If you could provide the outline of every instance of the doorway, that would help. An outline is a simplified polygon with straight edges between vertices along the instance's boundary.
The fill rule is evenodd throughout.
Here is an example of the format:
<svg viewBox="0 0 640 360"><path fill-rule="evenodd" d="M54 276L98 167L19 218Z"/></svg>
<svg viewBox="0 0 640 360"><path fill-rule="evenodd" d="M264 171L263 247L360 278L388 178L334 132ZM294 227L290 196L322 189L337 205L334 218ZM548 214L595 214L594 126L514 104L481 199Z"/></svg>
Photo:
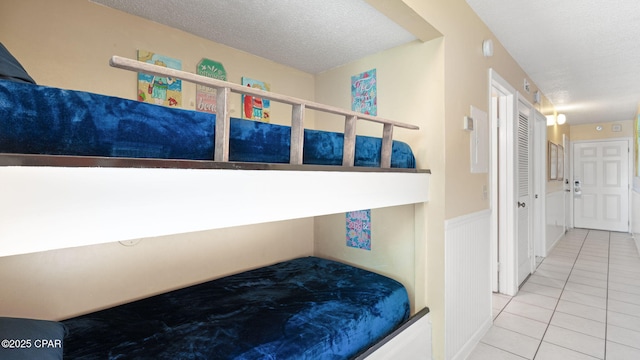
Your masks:
<svg viewBox="0 0 640 360"><path fill-rule="evenodd" d="M631 172L630 153L630 139L613 139L600 141L582 141L573 143L573 225L577 228L583 228L612 231L629 232L630 228L629 216L630 212L630 176Z"/></svg>
<svg viewBox="0 0 640 360"><path fill-rule="evenodd" d="M505 175L508 162L506 155L500 156L504 145L502 140L507 138L507 130L505 124L513 119L515 103L516 90L491 68L490 73L490 88L491 110L490 114L491 128L491 157L490 188L491 224L490 229L491 243L492 291L513 295L516 293L512 285L507 288L507 284L514 284L515 259L512 255L514 246L513 241L499 241L507 238L507 230L506 225L514 221L507 210L506 198L499 193L507 186L509 180Z"/></svg>
<svg viewBox="0 0 640 360"><path fill-rule="evenodd" d="M533 240L533 219L544 219L544 213L540 202L535 201L535 195L545 196L544 183L538 183L540 163L547 153L538 154L543 147L533 145L541 135L546 139L546 126L534 126L534 108L518 92L491 68L490 72L491 124L491 171L490 175L491 191L491 235L492 287L493 291L513 296L517 293L519 286L535 268L535 260L536 246Z"/></svg>
<svg viewBox="0 0 640 360"><path fill-rule="evenodd" d="M546 117L536 109L534 112L534 133L533 146L534 150L533 159L533 190L534 196L533 201L536 210L533 215L533 229L532 233L534 245L535 266L537 267L547 254L546 243L546 186L547 178L546 174L547 164L547 130ZM567 160L566 164L570 163Z"/></svg>

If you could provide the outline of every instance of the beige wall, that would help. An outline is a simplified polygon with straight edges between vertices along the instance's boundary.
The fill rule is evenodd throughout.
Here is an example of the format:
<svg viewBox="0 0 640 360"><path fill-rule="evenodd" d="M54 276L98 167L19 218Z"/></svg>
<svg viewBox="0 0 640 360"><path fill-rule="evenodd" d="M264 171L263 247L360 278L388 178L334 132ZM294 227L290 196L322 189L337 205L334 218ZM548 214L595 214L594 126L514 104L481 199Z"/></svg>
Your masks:
<svg viewBox="0 0 640 360"><path fill-rule="evenodd" d="M572 138L573 135L569 124L566 123L562 125L555 124L547 127L547 141L559 145L563 145L563 134L569 141L576 140ZM546 193L549 194L563 190L564 186L563 181L553 180L548 180L546 186ZM547 160L548 162L549 150L547 145ZM548 169L546 169L547 173L547 180L549 175L548 173ZM571 150L569 149L565 149L565 152Z"/></svg>
<svg viewBox="0 0 640 360"><path fill-rule="evenodd" d="M317 75L316 88L317 101L345 108L350 106L350 80L352 76L371 69L376 69L378 88L378 116L420 126L420 130L416 131L400 129L394 129L394 138L410 143L415 154L418 168L431 170L430 189L438 188L444 181L443 158L443 83L442 38L425 43L418 41L373 55ZM436 317L441 308L425 301L426 288L436 284L425 280L427 262L425 253L430 235L427 230L437 230L443 223L444 198L442 193L430 191L430 200L427 206L412 207L410 213L397 208L384 209L384 221L381 226L388 227L392 224L408 224L412 235L413 253L415 260L415 267L410 277L415 284L407 284L410 291L415 292L414 311L429 305ZM327 249L323 244L332 244L332 237L327 234L334 230L316 226L316 250L327 252L331 250L337 258L348 255L345 260L353 260L354 252L344 253L333 246ZM358 134L380 136L382 129L380 125L362 122L358 123ZM332 116L317 115L317 126L334 126L333 130L338 130L344 126ZM378 253L387 255L381 265L388 266L406 246L401 246L395 251ZM375 229L382 220L380 216L372 224ZM409 280L409 274L400 276ZM362 255L356 259L362 259L367 255ZM405 229L398 225L397 230ZM430 208L432 213L425 214ZM382 255L371 255L378 258ZM435 231L434 238L439 235ZM437 246L438 242L432 242Z"/></svg>
<svg viewBox="0 0 640 360"><path fill-rule="evenodd" d="M560 125L555 124L551 126L547 126L547 140L557 144L562 144L563 140L563 135L567 136L571 136L571 128L569 124L565 123L566 124Z"/></svg>
<svg viewBox="0 0 640 360"><path fill-rule="evenodd" d="M445 216L448 219L489 208L489 199L483 199L483 186L489 187L489 174L471 174L470 169L470 133L464 130L462 125L464 116L469 114L472 105L487 113L489 100L488 92L489 69L493 69L516 89L521 92L529 102L533 103L533 94L538 88L528 77L464 0L445 1L431 0L403 0L408 4L444 35L445 50L445 72L444 76L445 116L444 120L446 185L445 192L446 201ZM494 56L487 58L482 55L482 41L491 38L494 42ZM531 93L526 93L522 90L525 77L531 85Z"/></svg>
<svg viewBox="0 0 640 360"><path fill-rule="evenodd" d="M114 305L248 269L297 257L313 255L313 219L302 219L289 221L262 224L145 239L133 246L125 246L119 243L112 243L13 256L0 258L0 282L5 290L0 293L0 316L29 317L47 319L61 319Z"/></svg>
<svg viewBox="0 0 640 360"><path fill-rule="evenodd" d="M626 121L610 122L596 123L592 124L572 125L570 128L571 141L586 140L595 140L617 138L626 138L634 136L634 120L628 120ZM620 126L621 131L613 131L613 126ZM596 127L601 125L602 130L598 131Z"/></svg>
<svg viewBox="0 0 640 360"><path fill-rule="evenodd" d="M137 73L109 67L108 62L111 56L116 55L136 59L138 49L152 51L182 60L183 71L195 72L197 63L204 57L221 62L226 69L229 81L241 84L241 77L245 76L270 83L272 91L309 100L314 100L314 79L312 75L175 29L84 0L52 1L48 0L0 1L0 40L23 65L31 76L41 85L88 91L132 99L136 99ZM291 106L274 103L272 110L273 122L289 124L291 113ZM195 108L195 85L183 82L183 108ZM232 93L232 116L240 117L240 96ZM308 124L313 125L313 113L306 120Z"/></svg>
<svg viewBox="0 0 640 360"><path fill-rule="evenodd" d="M0 281L9 291L0 293L0 315L58 319L241 270L313 253L313 219L297 220L150 239L145 239L134 247L124 247L118 243L46 252L0 259ZM221 61L225 66L230 81L239 83L242 75L270 82L274 91L294 96L314 100L315 81L312 75L152 22L83 0L50 1L46 0L0 1L0 40L24 66L35 80L43 85L87 91L134 99L136 95L136 73L108 67L108 60L113 55L136 58L136 49L145 49L182 59L184 70L194 72L196 63L203 57ZM193 108L192 101L195 97L195 85L183 84L184 107ZM273 107L273 118L286 123L290 119L291 107ZM312 125L314 114L309 114L307 124ZM231 103L236 104L239 112L240 99Z"/></svg>
<svg viewBox="0 0 640 360"><path fill-rule="evenodd" d="M350 99L350 76L375 68L377 72L379 116L420 126L420 131L398 130L394 132L394 137L409 143L415 152L418 168L431 170L430 183L430 199L428 204L415 206L414 212L415 240L415 300L414 309L418 310L425 306L430 308L434 328L442 329L444 322L444 276L444 249L443 245L445 196L443 189L445 181L444 122L444 57L445 39L439 38L425 43L415 42L379 53L317 75L316 90L317 102L348 108ZM359 134L379 135L382 129L376 125L358 124ZM393 210L385 212L392 223L406 222L407 213ZM338 130L343 125L333 118L317 116L317 126L324 126L328 122ZM443 344L442 332L438 334L436 330L434 334L434 343ZM316 245L327 234L316 230Z"/></svg>
<svg viewBox="0 0 640 360"><path fill-rule="evenodd" d="M314 249L317 256L338 260L347 263L366 268L394 279L403 284L409 293L412 313L423 308L424 304L417 308L415 300L416 288L424 292L424 283L416 284L415 279L415 247L414 216L415 212L413 204L403 206L372 209L371 214L371 250L365 250L345 246L345 214L340 214L316 217L314 223L315 245Z"/></svg>

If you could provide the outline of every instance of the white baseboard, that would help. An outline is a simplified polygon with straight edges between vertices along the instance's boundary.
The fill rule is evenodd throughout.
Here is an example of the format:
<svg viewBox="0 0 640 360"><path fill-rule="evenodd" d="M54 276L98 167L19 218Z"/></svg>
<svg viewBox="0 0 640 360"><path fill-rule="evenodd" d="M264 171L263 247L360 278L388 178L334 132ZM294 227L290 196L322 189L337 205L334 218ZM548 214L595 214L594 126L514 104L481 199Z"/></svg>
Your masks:
<svg viewBox="0 0 640 360"><path fill-rule="evenodd" d="M463 360L467 358L471 353L476 346L489 330L493 323L493 318L491 318L486 320L483 324L478 330L451 360Z"/></svg>
<svg viewBox="0 0 640 360"><path fill-rule="evenodd" d="M553 239L553 241L547 249L545 256L545 257L549 255L565 234L563 232L561 235L560 233L554 241Z"/></svg>

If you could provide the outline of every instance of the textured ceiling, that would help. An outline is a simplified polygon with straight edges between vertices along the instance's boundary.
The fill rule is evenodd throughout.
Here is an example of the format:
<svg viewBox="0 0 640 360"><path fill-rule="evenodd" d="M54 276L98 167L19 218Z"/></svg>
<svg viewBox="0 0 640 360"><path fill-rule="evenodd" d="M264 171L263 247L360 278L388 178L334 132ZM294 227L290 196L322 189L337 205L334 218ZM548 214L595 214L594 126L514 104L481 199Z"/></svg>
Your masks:
<svg viewBox="0 0 640 360"><path fill-rule="evenodd" d="M636 0L605 1L601 0L466 0L528 75L559 111L565 113L570 124L631 120L635 117L640 96L640 2ZM139 16L314 74L327 70L377 52L412 41L415 37L362 0L92 0L98 3Z"/></svg>
<svg viewBox="0 0 640 360"><path fill-rule="evenodd" d="M465 0L469 4L523 69L555 106L559 112L565 113L569 124L591 123L630 120L635 117L640 97L640 2L636 0L617 0L613 1L591 0Z"/></svg>
<svg viewBox="0 0 640 360"><path fill-rule="evenodd" d="M94 2L161 23L264 58L314 74L342 65L380 51L413 41L416 37L377 11L363 0L187 0L91 0Z"/></svg>

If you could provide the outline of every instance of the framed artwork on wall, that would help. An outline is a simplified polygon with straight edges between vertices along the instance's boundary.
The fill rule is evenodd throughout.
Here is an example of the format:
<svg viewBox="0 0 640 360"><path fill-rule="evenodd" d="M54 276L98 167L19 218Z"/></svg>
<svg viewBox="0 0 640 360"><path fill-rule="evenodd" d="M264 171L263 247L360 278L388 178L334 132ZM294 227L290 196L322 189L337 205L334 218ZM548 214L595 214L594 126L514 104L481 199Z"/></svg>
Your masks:
<svg viewBox="0 0 640 360"><path fill-rule="evenodd" d="M156 76L144 73L138 73L138 100L144 102L173 107L181 107L182 103L182 88L181 86L182 80L163 76ZM138 50L138 60L143 62L178 70L182 70L182 64L181 60L144 50Z"/></svg>
<svg viewBox="0 0 640 360"><path fill-rule="evenodd" d="M557 180L558 174L558 147L554 142L549 142L549 147L548 152L549 156L548 163L548 176L549 180Z"/></svg>
<svg viewBox="0 0 640 360"><path fill-rule="evenodd" d="M346 246L366 250L371 250L371 209L365 210L346 212Z"/></svg>
<svg viewBox="0 0 640 360"><path fill-rule="evenodd" d="M203 85L196 84L196 110L215 114L217 111L216 98L217 94L217 90ZM212 78L227 81L227 76L226 71L222 63L210 59L204 58L196 65L196 74L206 76Z"/></svg>
<svg viewBox="0 0 640 360"><path fill-rule="evenodd" d="M557 180L562 181L564 178L564 147L560 145L557 145Z"/></svg>
<svg viewBox="0 0 640 360"><path fill-rule="evenodd" d="M635 154L634 152L635 159L634 164L635 162L635 176L640 177L640 114L637 115L635 122L634 130L635 144Z"/></svg>
<svg viewBox="0 0 640 360"><path fill-rule="evenodd" d="M242 114L242 118L270 123L270 100L258 97L242 94L242 103L243 109ZM252 88L267 91L271 91L270 84L265 82L246 77L242 77L242 85Z"/></svg>
<svg viewBox="0 0 640 360"><path fill-rule="evenodd" d="M352 110L360 113L377 116L377 78L376 69L373 69L351 77Z"/></svg>

